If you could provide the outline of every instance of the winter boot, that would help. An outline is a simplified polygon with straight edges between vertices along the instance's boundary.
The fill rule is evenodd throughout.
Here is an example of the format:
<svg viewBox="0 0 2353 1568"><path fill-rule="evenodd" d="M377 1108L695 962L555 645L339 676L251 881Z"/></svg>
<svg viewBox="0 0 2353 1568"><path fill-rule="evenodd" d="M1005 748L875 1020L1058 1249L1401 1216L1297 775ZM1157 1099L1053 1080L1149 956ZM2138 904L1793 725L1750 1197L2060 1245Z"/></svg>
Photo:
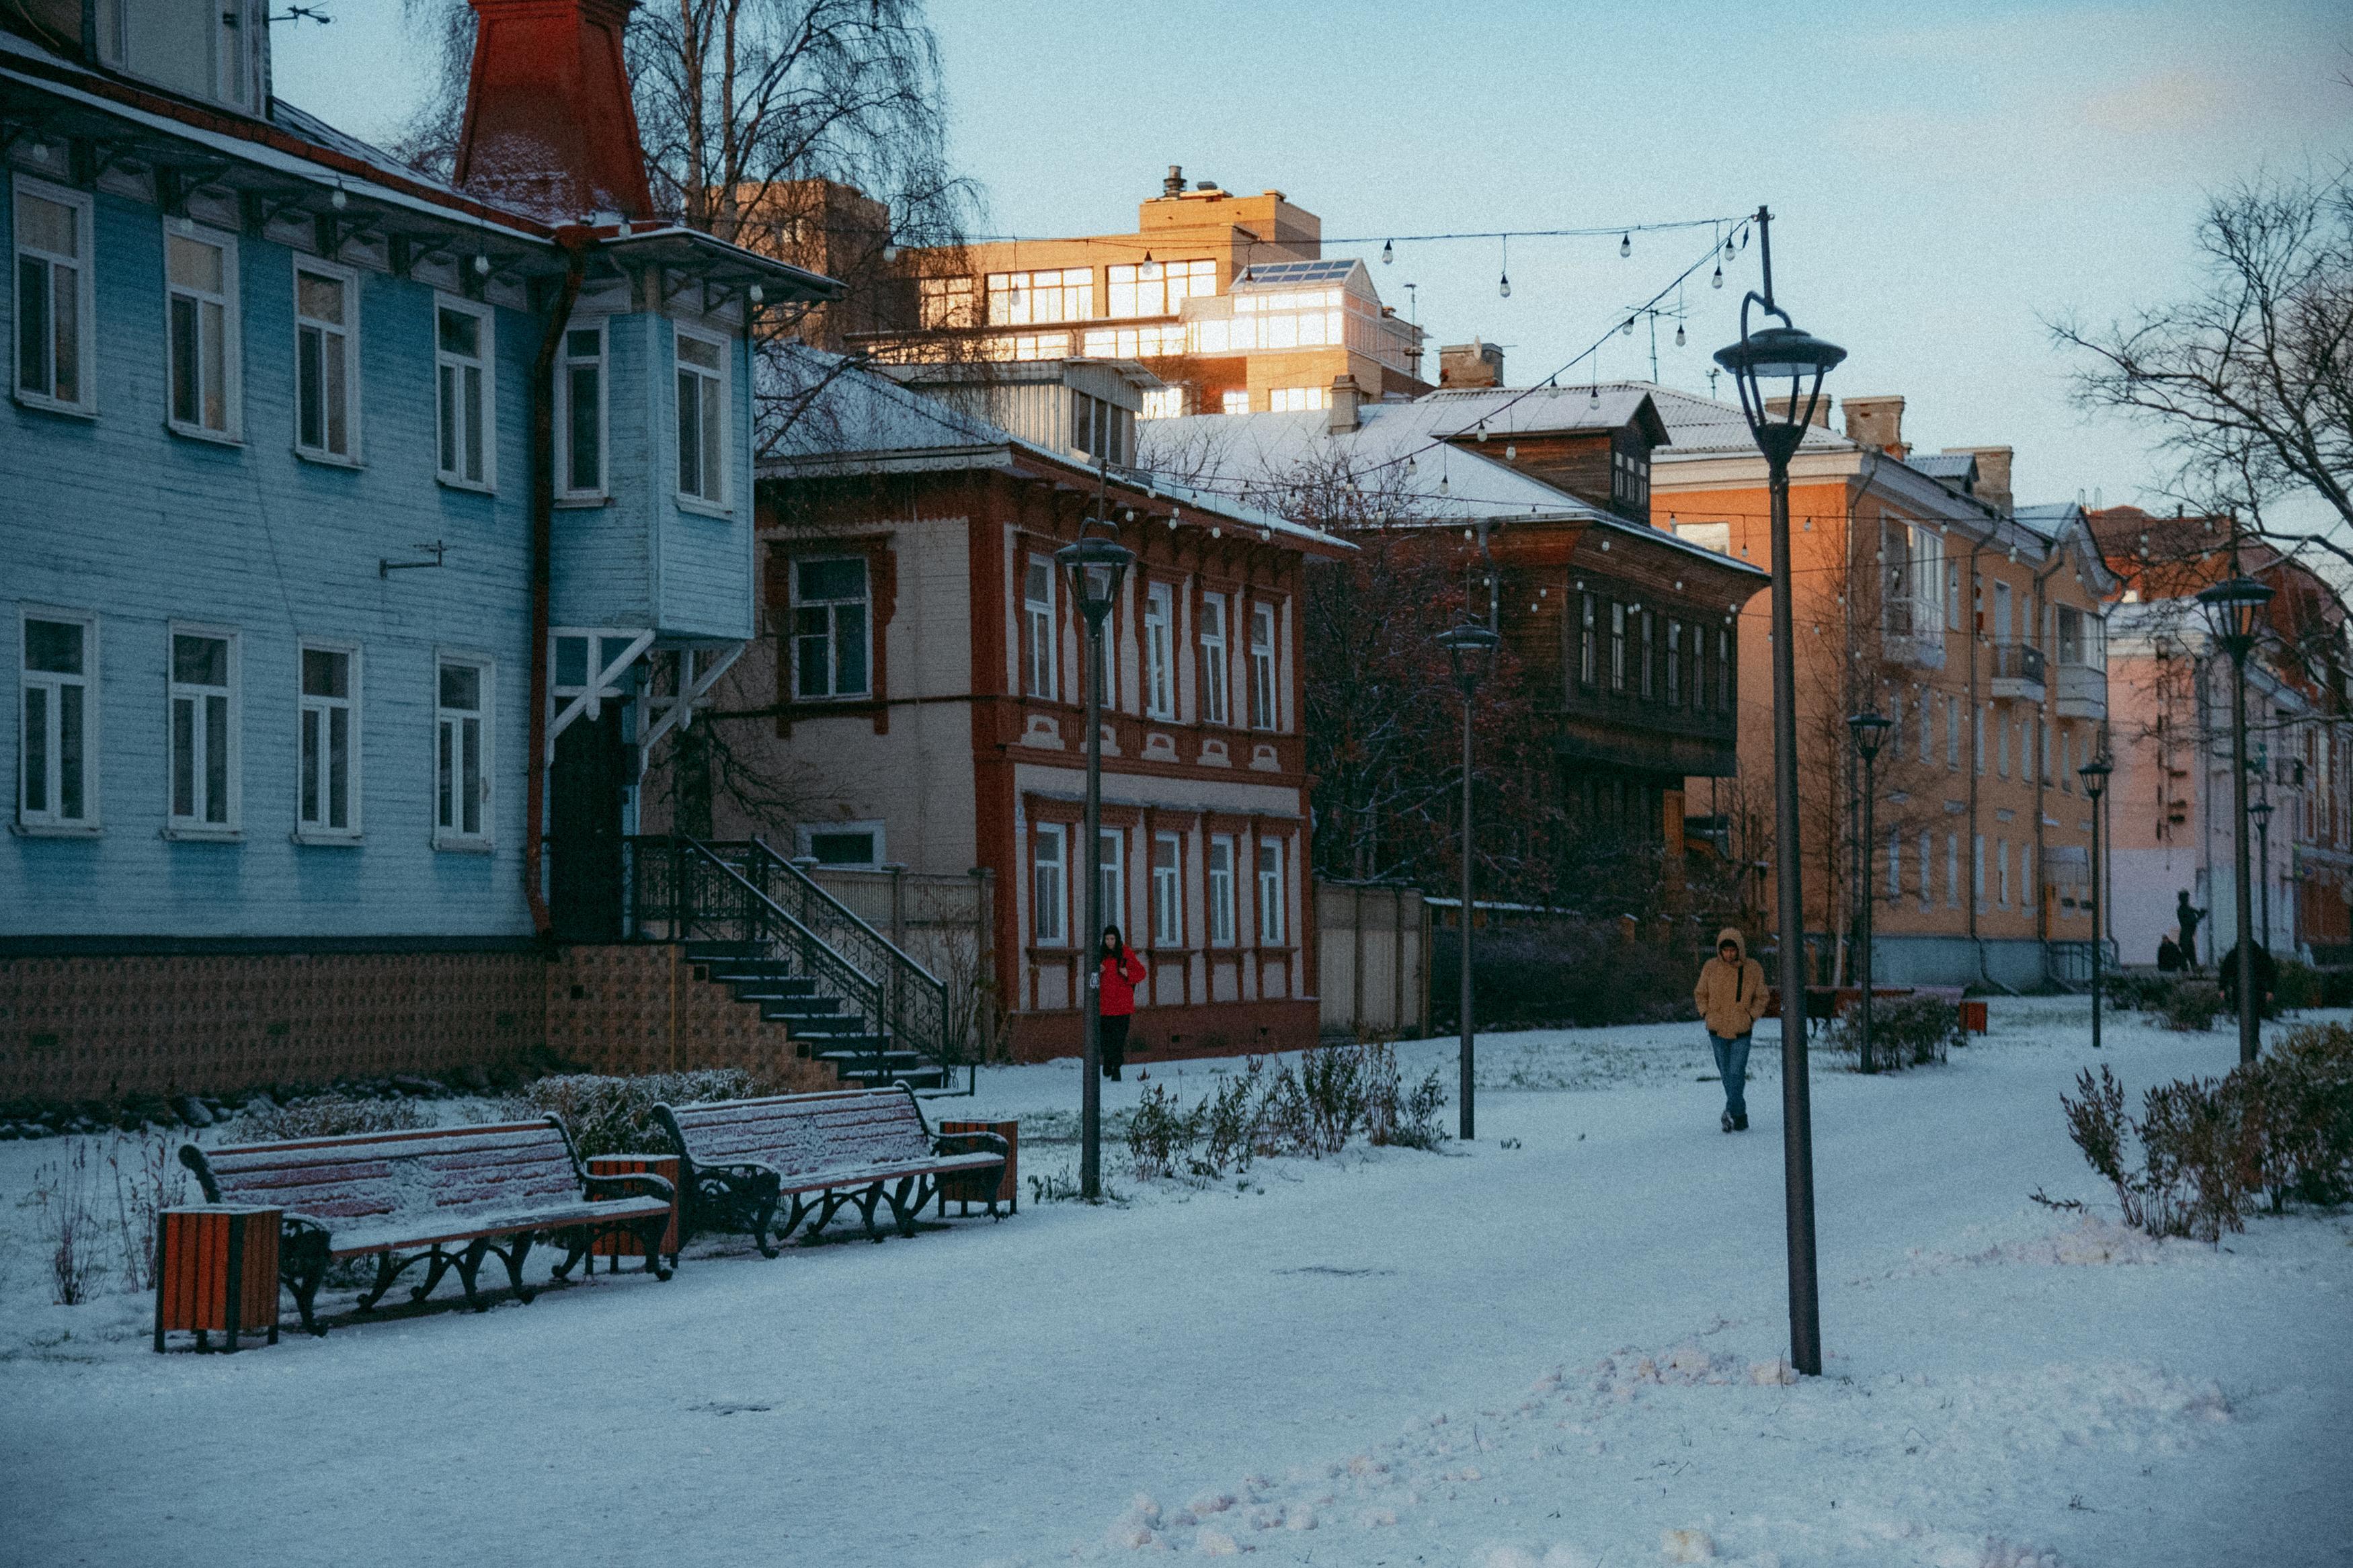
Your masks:
<svg viewBox="0 0 2353 1568"><path fill-rule="evenodd" d="M1731 1131L1746 1131L1748 1127L1748 1118L1743 1113L1732 1119Z"/></svg>
<svg viewBox="0 0 2353 1568"><path fill-rule="evenodd" d="M1729 1133L1735 1130L1735 1121L1730 1111L1723 1112L1720 1121L1723 1132Z"/></svg>

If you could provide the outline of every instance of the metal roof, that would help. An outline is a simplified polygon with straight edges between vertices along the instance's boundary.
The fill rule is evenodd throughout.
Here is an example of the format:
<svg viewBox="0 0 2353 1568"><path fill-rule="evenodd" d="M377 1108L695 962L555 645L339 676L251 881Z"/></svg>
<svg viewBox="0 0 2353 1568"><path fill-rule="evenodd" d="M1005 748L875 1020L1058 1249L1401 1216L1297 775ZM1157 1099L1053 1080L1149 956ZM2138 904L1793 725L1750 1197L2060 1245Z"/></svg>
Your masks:
<svg viewBox="0 0 2353 1568"><path fill-rule="evenodd" d="M1903 459L1915 470L1943 481L1962 481L1973 479L1977 470L1977 460L1974 455L1967 453L1915 454Z"/></svg>

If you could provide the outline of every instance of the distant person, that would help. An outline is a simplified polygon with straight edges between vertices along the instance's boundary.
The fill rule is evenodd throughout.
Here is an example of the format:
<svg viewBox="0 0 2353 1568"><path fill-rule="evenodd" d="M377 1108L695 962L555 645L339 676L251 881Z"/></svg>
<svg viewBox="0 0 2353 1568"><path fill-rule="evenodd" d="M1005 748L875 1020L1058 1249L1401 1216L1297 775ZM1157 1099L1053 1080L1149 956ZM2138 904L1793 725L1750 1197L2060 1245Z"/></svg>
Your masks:
<svg viewBox="0 0 2353 1568"><path fill-rule="evenodd" d="M2179 891L2176 914L2179 938L2179 947L2184 968L2195 971L2198 966L2196 938L2199 926L2203 918L2202 913L2191 906L2188 889Z"/></svg>
<svg viewBox="0 0 2353 1568"><path fill-rule="evenodd" d="M1101 963L1098 982L1098 1011L1100 1021L1101 1073L1114 1082L1122 1079L1125 1049L1135 1005L1134 987L1147 973L1142 958L1125 945L1120 928L1114 924L1103 928L1100 948Z"/></svg>
<svg viewBox="0 0 2353 1568"><path fill-rule="evenodd" d="M2179 972L2183 968L2182 952L2170 931L2161 936L2157 952L2157 965L2160 973L2172 973Z"/></svg>
<svg viewBox="0 0 2353 1568"><path fill-rule="evenodd" d="M1718 933L1716 955L1704 964L1695 985L1694 1001L1707 1030L1724 1089L1725 1106L1720 1123L1725 1133L1746 1130L1748 1124L1744 1094L1746 1062L1755 1022L1766 1011L1767 993L1762 965L1746 955L1744 934L1729 926Z"/></svg>
<svg viewBox="0 0 2353 1568"><path fill-rule="evenodd" d="M2268 1016L2274 1013L2276 984L2276 966L2270 951L2257 944L2251 951L2259 1015ZM2219 986L2227 1007L2235 1014L2238 1005L2239 951L2235 944L2219 962Z"/></svg>

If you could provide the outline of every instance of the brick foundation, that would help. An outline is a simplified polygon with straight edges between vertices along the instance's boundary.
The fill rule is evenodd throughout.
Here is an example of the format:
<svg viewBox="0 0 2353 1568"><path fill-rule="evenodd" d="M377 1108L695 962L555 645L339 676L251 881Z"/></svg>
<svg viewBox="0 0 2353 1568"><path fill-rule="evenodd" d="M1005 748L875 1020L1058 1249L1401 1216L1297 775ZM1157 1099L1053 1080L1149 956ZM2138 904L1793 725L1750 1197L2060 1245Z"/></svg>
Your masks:
<svg viewBox="0 0 2353 1568"><path fill-rule="evenodd" d="M670 943L570 947L547 966L545 986L546 1044L554 1055L603 1074L635 1074L715 1067L742 1067L779 1080L786 1092L812 1091L839 1087L831 1066L800 1058L785 1025L762 1019L755 1005L736 1001L728 986L697 977L697 966L686 960L682 948Z"/></svg>

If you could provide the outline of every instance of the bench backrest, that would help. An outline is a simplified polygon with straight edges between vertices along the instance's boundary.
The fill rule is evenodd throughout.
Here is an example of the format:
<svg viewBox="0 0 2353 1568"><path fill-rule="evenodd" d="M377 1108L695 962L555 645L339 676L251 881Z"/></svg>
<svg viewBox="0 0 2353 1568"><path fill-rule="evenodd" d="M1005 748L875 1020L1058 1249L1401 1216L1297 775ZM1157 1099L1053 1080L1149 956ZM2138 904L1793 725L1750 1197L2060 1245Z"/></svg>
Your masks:
<svg viewBox="0 0 2353 1568"><path fill-rule="evenodd" d="M933 1142L913 1092L903 1087L882 1090L848 1090L663 1108L689 1158L697 1164L761 1163L777 1170L788 1187L797 1180L899 1163L923 1163L933 1156Z"/></svg>
<svg viewBox="0 0 2353 1568"><path fill-rule="evenodd" d="M583 1186L571 1145L560 1124L553 1117L533 1121L360 1134L206 1149L188 1144L182 1159L209 1177L207 1197L215 1200L271 1205L335 1227L366 1221L372 1228L412 1216L422 1222L474 1210L512 1210L551 1200L578 1199Z"/></svg>

